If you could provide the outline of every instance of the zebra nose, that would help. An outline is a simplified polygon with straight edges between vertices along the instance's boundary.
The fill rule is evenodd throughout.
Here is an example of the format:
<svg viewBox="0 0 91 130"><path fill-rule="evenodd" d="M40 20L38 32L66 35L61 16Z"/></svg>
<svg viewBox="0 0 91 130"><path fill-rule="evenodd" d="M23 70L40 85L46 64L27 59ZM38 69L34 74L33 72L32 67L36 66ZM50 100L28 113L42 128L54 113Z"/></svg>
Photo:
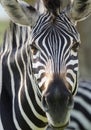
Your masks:
<svg viewBox="0 0 91 130"><path fill-rule="evenodd" d="M49 93L45 93L47 94L43 95L42 100L42 105L44 109L45 112L47 112L54 108L55 110L55 107L57 111L57 106L59 108L63 107L61 108L65 107L64 108L66 107L68 109L72 109L73 107L73 99L72 95L68 92L63 94L59 92L56 93L58 94L53 93L55 94L51 93L53 94ZM55 91L57 91L56 89Z"/></svg>
<svg viewBox="0 0 91 130"><path fill-rule="evenodd" d="M54 80L48 85L46 90L44 90L42 98L42 105L45 112L54 111L59 109L60 112L60 109L67 109L65 110L70 109L73 107L73 100L71 92L68 90L65 84L62 80L57 78L57 79Z"/></svg>

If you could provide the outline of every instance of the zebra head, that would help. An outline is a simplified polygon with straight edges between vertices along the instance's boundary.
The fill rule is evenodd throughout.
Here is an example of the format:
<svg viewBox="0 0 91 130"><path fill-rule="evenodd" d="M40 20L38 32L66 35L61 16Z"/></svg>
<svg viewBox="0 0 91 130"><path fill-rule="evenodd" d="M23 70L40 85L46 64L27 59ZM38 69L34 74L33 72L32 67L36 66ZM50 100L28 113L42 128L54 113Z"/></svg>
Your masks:
<svg viewBox="0 0 91 130"><path fill-rule="evenodd" d="M31 48L31 74L37 87L38 87L38 95L40 92L41 96L41 107L44 111L48 120L48 125L47 130L63 130L67 125L69 121L71 109L73 108L73 97L76 92L77 88L78 78L78 51L80 43L80 39L79 34L75 27L77 21L79 21L85 18L89 15L91 6L91 0L70 0L69 4L64 10L60 11L61 10L62 0L41 0L45 9L43 13L42 14L34 8L23 3L22 2L22 5L20 0L7 0L9 1L4 0L0 0L1 3L8 13L13 20L17 23L25 25L33 26L31 33L31 45L28 46Z"/></svg>
<svg viewBox="0 0 91 130"><path fill-rule="evenodd" d="M72 109L73 105L73 96L75 93L77 88L78 68L78 49L80 44L79 41L79 35L74 26L66 15L66 14L62 12L57 17L56 15L55 21L51 19L53 18L54 19L51 14L50 12L46 12L46 13L41 15L38 20L38 22L33 29L32 34L32 42L31 46L32 60L32 72L36 81L37 85L38 85L41 92L42 98L41 97L43 109L46 113L48 120L49 124L53 126L54 127L62 127L67 125L69 120L70 114L70 110Z"/></svg>
<svg viewBox="0 0 91 130"><path fill-rule="evenodd" d="M80 1L71 1L71 3L67 8L60 12L60 8L61 2L60 0L43 0L44 5L46 8L46 12L41 15L40 16L37 22L32 31L32 35L31 39L32 43L31 45L32 55L32 62L33 74L35 78L41 92L42 96L41 101L42 99L42 105L48 119L49 124L47 129L61 129L65 127L68 124L70 116L70 112L73 107L73 95L76 93L78 81L78 51L80 43L80 39L79 34L75 27L75 23L79 20L83 19L84 18L84 14L79 10L82 8L86 5L81 5L81 0ZM80 16L78 15L78 11L80 12ZM86 1L82 3L86 4Z"/></svg>

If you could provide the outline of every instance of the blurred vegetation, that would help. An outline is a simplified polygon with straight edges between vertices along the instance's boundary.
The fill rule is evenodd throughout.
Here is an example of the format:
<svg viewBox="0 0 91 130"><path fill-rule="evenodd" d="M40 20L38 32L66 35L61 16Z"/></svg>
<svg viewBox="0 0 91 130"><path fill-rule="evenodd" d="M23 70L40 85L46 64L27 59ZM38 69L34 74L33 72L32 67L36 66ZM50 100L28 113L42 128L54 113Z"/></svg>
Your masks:
<svg viewBox="0 0 91 130"><path fill-rule="evenodd" d="M1 19L0 24L0 44L2 44L3 36L6 29L8 27L9 21L2 21ZM34 5L37 0L23 0L26 2L32 5Z"/></svg>
<svg viewBox="0 0 91 130"><path fill-rule="evenodd" d="M80 77L87 78L91 79L91 16L85 20L81 22L79 22L77 28L78 26L78 30L80 34L81 40L81 46L79 51L79 55L80 59L79 58L80 66Z"/></svg>
<svg viewBox="0 0 91 130"><path fill-rule="evenodd" d="M4 33L6 29L8 26L9 21L0 21L0 44L2 44L3 38Z"/></svg>
<svg viewBox="0 0 91 130"><path fill-rule="evenodd" d="M34 5L34 3L38 0L23 0L26 2L32 5Z"/></svg>

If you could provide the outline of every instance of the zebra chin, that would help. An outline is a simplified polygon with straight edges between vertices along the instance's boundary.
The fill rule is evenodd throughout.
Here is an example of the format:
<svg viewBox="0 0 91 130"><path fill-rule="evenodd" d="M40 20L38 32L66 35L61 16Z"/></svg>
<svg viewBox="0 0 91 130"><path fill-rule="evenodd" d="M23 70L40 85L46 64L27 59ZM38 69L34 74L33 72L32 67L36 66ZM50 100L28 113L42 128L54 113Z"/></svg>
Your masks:
<svg viewBox="0 0 91 130"><path fill-rule="evenodd" d="M54 122L53 124L49 124L47 125L46 130L64 130L68 126L69 123L69 121L66 123L65 124L64 123L55 124ZM64 124L64 125L63 124Z"/></svg>
<svg viewBox="0 0 91 130"><path fill-rule="evenodd" d="M73 98L72 94L70 93L64 83L61 79L56 79L50 83L47 88L43 94L42 99L42 103L43 109L46 114L49 126L48 124L48 126L46 130L63 130L63 127L67 126L68 122L69 122L71 110L72 110L74 105Z"/></svg>

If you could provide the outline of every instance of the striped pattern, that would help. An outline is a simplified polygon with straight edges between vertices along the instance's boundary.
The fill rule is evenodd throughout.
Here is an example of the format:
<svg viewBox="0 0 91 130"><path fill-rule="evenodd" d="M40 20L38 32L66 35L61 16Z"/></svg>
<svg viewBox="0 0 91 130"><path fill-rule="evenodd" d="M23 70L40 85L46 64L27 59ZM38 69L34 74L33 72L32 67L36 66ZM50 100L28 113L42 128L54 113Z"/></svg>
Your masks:
<svg viewBox="0 0 91 130"><path fill-rule="evenodd" d="M68 83L72 86L72 93L74 94L77 88L78 63L78 58L77 53L78 52L73 49L74 44L79 42L79 35L73 24L70 21L66 15L65 12L63 12L59 14L54 22L50 20L52 17L50 13L45 13L40 16L36 24L32 30L30 28L26 27L21 27L15 24L11 23L10 27L6 32L4 39L4 43L2 47L1 46L0 59L0 91L1 95L0 104L1 122L4 129L5 130L44 130L46 126L47 122L47 119L45 114L43 110L42 111L41 96L41 88L48 78L47 76L46 76L48 72L53 74L55 73L60 74L61 72L66 70L66 79Z"/></svg>
<svg viewBox="0 0 91 130"><path fill-rule="evenodd" d="M91 81L87 80L81 80L79 86L77 94L75 98L75 103L74 108L71 115L71 120L69 126L66 130L90 130L91 128Z"/></svg>
<svg viewBox="0 0 91 130"><path fill-rule="evenodd" d="M2 86L1 100L0 105L2 123L4 127L4 130L12 130L10 129L17 130L23 130L21 129L28 130L26 129L32 130L32 128L37 130L41 130L44 129L47 122L47 120L45 116L45 114L41 108L41 104L40 99L37 94L35 86L32 86L31 80L31 76L30 67L31 69L30 62L29 49L29 45L27 45L29 36L31 31L29 28L16 26L15 24L11 23L10 28L11 29L6 32L4 39L5 40L2 48L1 47L0 64L0 69L2 72L2 79L0 79L1 82L2 80L2 84L0 81L0 86ZM4 116L3 114L5 114L5 119L3 118ZM26 111L26 106L28 106L27 109ZM20 44L21 42L22 44L22 45ZM5 97L5 98L3 97L4 95ZM35 120L34 121L34 122L31 121ZM13 45L12 43L13 40ZM3 111L4 113L1 112Z"/></svg>
<svg viewBox="0 0 91 130"><path fill-rule="evenodd" d="M32 62L34 70L34 72L33 72L37 80L39 80L39 87L43 86L43 84L47 79L45 72L45 64L48 71L48 72L53 73L61 74L65 72L66 70L66 79L71 86L72 86L72 90L73 94L75 93L77 86L77 81L78 63L78 55L77 51L74 51L72 47L76 44L80 42L79 34L68 18L64 12L63 12L59 14L59 15L54 22L53 24L52 21L52 17L50 13L46 13L40 16L40 17L32 32L32 46L36 48L35 54L33 58L34 62ZM41 71L39 75L37 67L41 67ZM37 59L40 58L41 62L41 64L39 60ZM49 69L48 68L48 67L52 69L51 70ZM75 48L76 50L76 47Z"/></svg>

